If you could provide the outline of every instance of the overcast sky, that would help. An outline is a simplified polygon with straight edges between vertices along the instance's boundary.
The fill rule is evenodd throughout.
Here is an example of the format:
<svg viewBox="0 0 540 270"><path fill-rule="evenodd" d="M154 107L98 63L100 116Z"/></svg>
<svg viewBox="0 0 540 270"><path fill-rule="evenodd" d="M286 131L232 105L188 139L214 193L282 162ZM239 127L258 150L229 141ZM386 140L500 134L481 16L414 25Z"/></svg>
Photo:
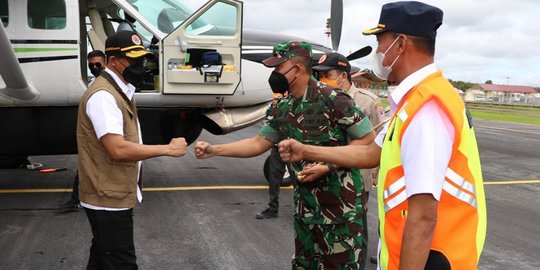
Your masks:
<svg viewBox="0 0 540 270"><path fill-rule="evenodd" d="M540 87L540 0L514 0L510 1L496 0L425 0L424 2L441 8L444 12L443 24L438 31L435 62L448 79L482 83L490 79L496 84L522 85ZM244 0L244 27L288 34L330 46L331 43L324 34L326 19L330 17L330 0ZM375 37L361 35L362 30L373 27L377 24L381 7L385 3L394 1L366 0L343 0L344 8L343 29L339 52L345 55L367 45L371 45L375 51L376 45ZM362 68L371 68L371 55L352 63Z"/></svg>

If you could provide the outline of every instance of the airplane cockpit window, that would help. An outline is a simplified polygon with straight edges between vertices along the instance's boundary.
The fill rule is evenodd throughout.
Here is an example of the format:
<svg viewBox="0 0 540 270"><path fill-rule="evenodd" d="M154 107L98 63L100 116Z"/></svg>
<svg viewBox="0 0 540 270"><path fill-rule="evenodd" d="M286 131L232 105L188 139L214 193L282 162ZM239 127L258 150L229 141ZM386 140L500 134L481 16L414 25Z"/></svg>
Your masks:
<svg viewBox="0 0 540 270"><path fill-rule="evenodd" d="M28 24L31 28L38 29L64 29L66 26L66 5L64 0L49 0L46 5L43 5L43 0L28 0L27 4L28 10Z"/></svg>
<svg viewBox="0 0 540 270"><path fill-rule="evenodd" d="M9 16L8 5L7 0L0 0L0 18L2 22L4 27L8 27L7 26L9 22Z"/></svg>
<svg viewBox="0 0 540 270"><path fill-rule="evenodd" d="M196 20L186 28L186 32L191 35L210 36L233 36L236 34L237 26L237 12L236 7L222 2L218 2L205 12L200 18ZM208 22L204 27L197 27L197 24L200 20Z"/></svg>
<svg viewBox="0 0 540 270"><path fill-rule="evenodd" d="M146 19L162 32L168 34L172 32L177 27L186 19L193 14L193 11L203 5L207 0L188 0L190 1L182 0L139 0L135 1L127 1L132 6ZM205 30L212 29L212 26L204 19L199 18L189 27L193 30L199 29L202 33ZM141 32L138 21L133 24L138 27L135 29L146 39L150 40L153 36L149 33Z"/></svg>

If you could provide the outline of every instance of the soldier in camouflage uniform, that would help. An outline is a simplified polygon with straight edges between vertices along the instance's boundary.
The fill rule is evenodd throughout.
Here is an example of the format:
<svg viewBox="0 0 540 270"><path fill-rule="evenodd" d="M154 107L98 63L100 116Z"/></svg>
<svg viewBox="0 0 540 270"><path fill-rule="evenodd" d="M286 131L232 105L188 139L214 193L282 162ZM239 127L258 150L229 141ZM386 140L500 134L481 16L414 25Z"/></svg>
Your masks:
<svg viewBox="0 0 540 270"><path fill-rule="evenodd" d="M268 80L274 93L288 91L289 96L278 103L274 114L269 116L265 124L256 136L228 144L214 145L200 141L196 143L195 152L197 158L207 158L213 156L249 157L262 154L283 139L293 138L304 143L323 146L336 146L350 144L367 144L372 141L375 135L368 119L354 104L353 100L341 91L319 82L312 76L311 65L311 44L300 41L290 41L277 44L274 48L274 56L263 61L266 66L275 68ZM295 212L294 216L295 252L292 262L292 269L361 269L363 265L361 261L367 245L363 236L363 217L366 207L365 202L366 198L360 173L357 169L339 168L330 164L321 164L316 161L305 160L288 165L290 173L298 176L294 191ZM303 168L321 165L327 169L322 173L302 174Z"/></svg>

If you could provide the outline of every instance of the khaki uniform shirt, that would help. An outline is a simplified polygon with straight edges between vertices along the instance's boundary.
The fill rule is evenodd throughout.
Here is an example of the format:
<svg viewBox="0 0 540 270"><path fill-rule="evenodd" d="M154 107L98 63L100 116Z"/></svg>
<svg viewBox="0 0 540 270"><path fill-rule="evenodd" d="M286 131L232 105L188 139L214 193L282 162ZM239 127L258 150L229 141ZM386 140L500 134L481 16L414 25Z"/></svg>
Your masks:
<svg viewBox="0 0 540 270"><path fill-rule="evenodd" d="M367 90L360 89L353 85L352 84L350 88L347 92L353 99L356 104L368 118L374 127L378 125L386 119L385 111L381 104L380 98L374 94ZM365 169L361 170L362 177L364 182L364 186L366 191L370 191L371 187L377 183L377 179L378 167L373 169ZM375 130L376 134L382 129L384 125L382 125Z"/></svg>

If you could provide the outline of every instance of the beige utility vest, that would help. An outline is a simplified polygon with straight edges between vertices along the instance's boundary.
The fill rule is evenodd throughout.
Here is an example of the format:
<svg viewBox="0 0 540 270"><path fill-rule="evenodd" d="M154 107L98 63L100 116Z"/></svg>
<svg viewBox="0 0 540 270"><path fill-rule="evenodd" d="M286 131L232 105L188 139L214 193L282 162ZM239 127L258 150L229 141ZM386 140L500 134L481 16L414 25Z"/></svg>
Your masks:
<svg viewBox="0 0 540 270"><path fill-rule="evenodd" d="M85 92L81 100L78 112L78 121L76 130L78 150L78 170L80 182L80 200L85 203L101 207L120 208L133 208L136 204L136 198L138 174L138 166L136 161L117 161L113 160L97 137L93 125L86 112L86 105L89 98L98 91L106 91L113 95L122 114L124 139L130 142L139 143L138 125L136 104L126 96L108 73L103 72Z"/></svg>

